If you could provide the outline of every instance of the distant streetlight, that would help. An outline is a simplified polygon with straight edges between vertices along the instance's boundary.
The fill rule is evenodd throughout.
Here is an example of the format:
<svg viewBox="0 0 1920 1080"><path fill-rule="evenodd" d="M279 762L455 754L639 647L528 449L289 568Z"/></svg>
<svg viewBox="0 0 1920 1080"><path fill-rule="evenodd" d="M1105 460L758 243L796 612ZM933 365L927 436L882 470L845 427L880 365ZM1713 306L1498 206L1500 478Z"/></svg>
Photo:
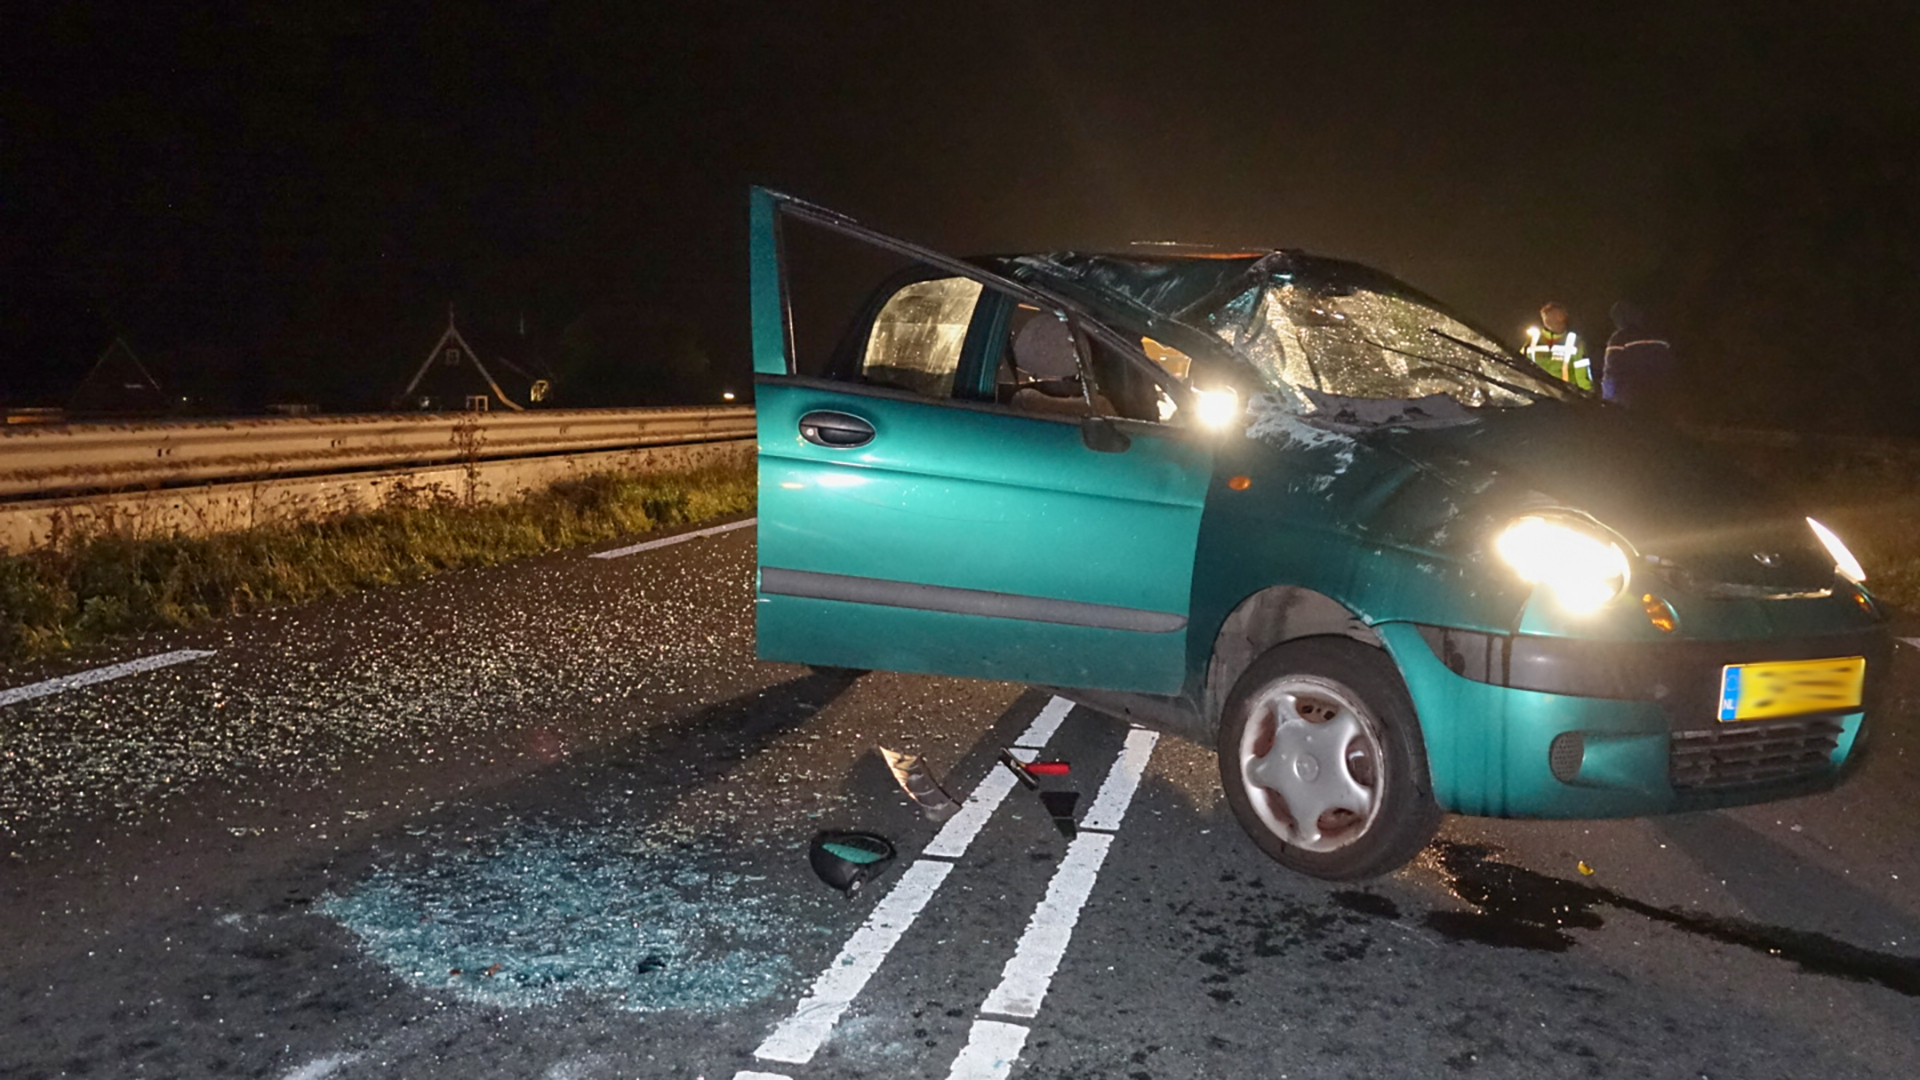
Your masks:
<svg viewBox="0 0 1920 1080"><path fill-rule="evenodd" d="M723 392L721 396L724 401L730 402L734 401L736 396L731 390Z"/></svg>

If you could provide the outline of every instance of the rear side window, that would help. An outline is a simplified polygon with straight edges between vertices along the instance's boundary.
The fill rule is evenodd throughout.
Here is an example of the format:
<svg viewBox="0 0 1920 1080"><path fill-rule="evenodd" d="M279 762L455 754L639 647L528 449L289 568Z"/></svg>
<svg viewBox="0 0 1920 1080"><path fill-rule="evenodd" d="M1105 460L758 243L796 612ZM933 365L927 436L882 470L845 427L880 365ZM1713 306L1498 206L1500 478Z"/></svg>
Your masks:
<svg viewBox="0 0 1920 1080"><path fill-rule="evenodd" d="M930 397L951 397L967 335L982 293L981 283L958 276L914 282L901 288L888 298L875 316L865 342L860 363L860 378L867 384L905 390Z"/></svg>

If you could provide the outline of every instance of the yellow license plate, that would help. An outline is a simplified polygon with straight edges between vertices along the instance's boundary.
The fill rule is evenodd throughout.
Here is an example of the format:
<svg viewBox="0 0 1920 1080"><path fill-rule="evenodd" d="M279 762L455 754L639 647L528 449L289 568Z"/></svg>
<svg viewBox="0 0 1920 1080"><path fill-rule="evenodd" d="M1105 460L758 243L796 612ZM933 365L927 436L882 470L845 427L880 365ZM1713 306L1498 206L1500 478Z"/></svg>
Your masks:
<svg viewBox="0 0 1920 1080"><path fill-rule="evenodd" d="M1861 656L1830 659L1729 665L1723 666L1717 719L1724 721L1752 720L1820 712L1842 712L1857 709L1862 701L1865 661Z"/></svg>

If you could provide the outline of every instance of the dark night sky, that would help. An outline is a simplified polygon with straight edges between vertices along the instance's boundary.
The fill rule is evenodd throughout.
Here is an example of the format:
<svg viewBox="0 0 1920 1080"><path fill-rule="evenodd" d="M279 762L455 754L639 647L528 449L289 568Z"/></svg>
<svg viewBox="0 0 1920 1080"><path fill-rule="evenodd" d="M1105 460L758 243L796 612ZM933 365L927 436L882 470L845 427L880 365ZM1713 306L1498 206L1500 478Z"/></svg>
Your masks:
<svg viewBox="0 0 1920 1080"><path fill-rule="evenodd" d="M745 371L744 195L749 182L769 183L918 240L959 252L1113 247L1138 238L1301 247L1381 265L1497 328L1518 330L1544 298L1566 299L1589 332L1604 336L1606 304L1644 282L1662 253L1667 178L1691 154L1832 118L1916 109L1913 62L1920 21L1913 4L1753 5L1305 4L690 4L304 5L34 4L6 15L0 130L0 400L60 399L115 332L178 368L205 365L261 389L390 383L433 342L451 300L468 323L502 334L519 316L551 335L593 307L622 306L693 324L718 363Z"/></svg>

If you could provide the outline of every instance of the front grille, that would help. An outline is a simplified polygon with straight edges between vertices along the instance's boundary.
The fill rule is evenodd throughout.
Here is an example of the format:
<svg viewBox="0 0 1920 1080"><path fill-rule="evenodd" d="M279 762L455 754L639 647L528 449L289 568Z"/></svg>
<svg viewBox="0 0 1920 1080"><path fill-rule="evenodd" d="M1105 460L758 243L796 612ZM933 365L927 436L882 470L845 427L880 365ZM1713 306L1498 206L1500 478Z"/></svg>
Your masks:
<svg viewBox="0 0 1920 1080"><path fill-rule="evenodd" d="M1711 730L1675 732L1671 740L1669 775L1672 786L1677 789L1730 788L1813 777L1825 771L1843 728L1836 718L1818 717L1780 722L1737 722Z"/></svg>

